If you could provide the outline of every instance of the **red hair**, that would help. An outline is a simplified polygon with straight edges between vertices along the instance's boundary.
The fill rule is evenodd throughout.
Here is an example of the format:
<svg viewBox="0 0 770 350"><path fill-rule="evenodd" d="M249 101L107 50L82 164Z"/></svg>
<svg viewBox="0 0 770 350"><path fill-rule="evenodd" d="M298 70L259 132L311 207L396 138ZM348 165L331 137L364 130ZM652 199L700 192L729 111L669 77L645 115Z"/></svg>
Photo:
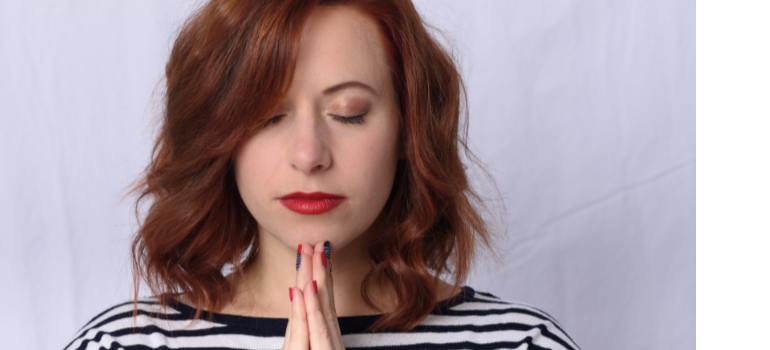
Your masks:
<svg viewBox="0 0 770 350"><path fill-rule="evenodd" d="M260 1L216 0L209 2L187 20L174 43L166 69L166 86L162 124L150 163L134 190L139 194L136 211L144 198L153 201L132 242L135 304L141 279L145 280L152 293L164 304L172 294L182 293L195 305L216 312L232 297L232 285L221 270L228 264L237 272L253 261L258 247L257 224L240 198L232 168L234 153L269 117L288 90L293 73L302 25L313 7L321 5L342 5L351 7L375 21L379 28L400 110L401 134L406 159L400 160L390 198L385 207L385 226L367 251L375 266L361 285L362 296L368 305L378 310L368 295L372 282L383 277L396 286L398 305L372 325L372 329L410 330L428 316L437 301L438 277L448 275L456 288L464 283L480 242L491 250L492 234L477 207L485 204L471 187L458 151L462 148L471 159L479 163L467 146L466 94L453 57L431 37L410 0L360 0L350 1L264 0ZM464 131L460 133L461 116L465 117Z"/></svg>

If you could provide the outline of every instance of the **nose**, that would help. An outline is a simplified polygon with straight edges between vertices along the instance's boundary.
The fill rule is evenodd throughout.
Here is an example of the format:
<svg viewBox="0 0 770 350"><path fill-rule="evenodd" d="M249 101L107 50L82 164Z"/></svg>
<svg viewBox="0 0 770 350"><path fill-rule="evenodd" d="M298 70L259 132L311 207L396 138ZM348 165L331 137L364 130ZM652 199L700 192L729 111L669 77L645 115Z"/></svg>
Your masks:
<svg viewBox="0 0 770 350"><path fill-rule="evenodd" d="M304 113L297 114L293 124L290 148L290 160L292 167L308 175L327 169L331 164L331 154L328 144L328 135L325 124L316 113Z"/></svg>

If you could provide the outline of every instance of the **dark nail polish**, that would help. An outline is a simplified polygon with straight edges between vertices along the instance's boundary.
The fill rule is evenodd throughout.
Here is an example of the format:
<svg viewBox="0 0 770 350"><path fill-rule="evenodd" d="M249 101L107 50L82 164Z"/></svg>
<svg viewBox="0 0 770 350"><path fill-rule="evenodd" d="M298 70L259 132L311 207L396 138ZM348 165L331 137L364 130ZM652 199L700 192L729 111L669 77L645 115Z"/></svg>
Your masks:
<svg viewBox="0 0 770 350"><path fill-rule="evenodd" d="M330 259L330 243L329 241L325 241L323 246L324 248L324 254L327 261L331 260ZM329 263L329 267L330 273L332 270L332 265L330 261Z"/></svg>
<svg viewBox="0 0 770 350"><path fill-rule="evenodd" d="M298 247L296 263L296 268L297 272L300 266L301 258L302 247L300 244Z"/></svg>

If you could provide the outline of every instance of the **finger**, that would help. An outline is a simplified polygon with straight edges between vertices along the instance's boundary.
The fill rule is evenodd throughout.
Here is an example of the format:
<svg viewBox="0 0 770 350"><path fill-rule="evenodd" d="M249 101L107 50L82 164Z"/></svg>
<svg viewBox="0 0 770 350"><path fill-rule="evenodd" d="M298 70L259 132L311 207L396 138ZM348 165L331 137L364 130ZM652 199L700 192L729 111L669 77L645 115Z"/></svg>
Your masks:
<svg viewBox="0 0 770 350"><path fill-rule="evenodd" d="M312 265L313 247L308 244L301 244L298 246L297 257L297 271L295 285L296 288L304 288L305 284L312 279Z"/></svg>
<svg viewBox="0 0 770 350"><path fill-rule="evenodd" d="M309 332L310 348L314 350L330 350L335 348L332 343L334 336L325 316L322 311L318 297L318 292L317 281L308 281L305 287L304 299L306 308L307 325Z"/></svg>
<svg viewBox="0 0 770 350"><path fill-rule="evenodd" d="M285 340L282 349L283 350L287 349L291 339L292 315L294 314L293 309L293 303L294 291L290 286L289 289L289 296L291 304L290 305L290 309L289 314L288 321L285 333Z"/></svg>
<svg viewBox="0 0 770 350"><path fill-rule="evenodd" d="M286 350L288 347L289 342L290 344L291 334L292 321L293 309L293 302L292 302L290 308L290 310L286 329L284 339L285 337L284 343L282 347L282 350ZM293 300L293 291L291 287L289 287L289 293L290 301L294 301Z"/></svg>
<svg viewBox="0 0 770 350"><path fill-rule="evenodd" d="M303 291L298 288L290 288L292 299L292 304L289 324L287 326L287 334L282 349L287 350L305 350L309 348L309 332L306 309L303 295Z"/></svg>
<svg viewBox="0 0 770 350"><path fill-rule="evenodd" d="M317 284L317 297L319 301L319 307L331 335L332 344L335 349L342 348L341 334L336 312L334 300L333 285L331 270L331 264L328 258L330 257L330 244L327 240L326 242L320 242L314 247L313 266L313 278Z"/></svg>
<svg viewBox="0 0 770 350"><path fill-rule="evenodd" d="M332 323L336 323L337 317L334 302L333 284L331 271L330 252L330 246L328 241L324 242L320 242L314 247L313 266L313 279L317 281L318 289L318 296L321 304L321 308L327 318L327 322Z"/></svg>

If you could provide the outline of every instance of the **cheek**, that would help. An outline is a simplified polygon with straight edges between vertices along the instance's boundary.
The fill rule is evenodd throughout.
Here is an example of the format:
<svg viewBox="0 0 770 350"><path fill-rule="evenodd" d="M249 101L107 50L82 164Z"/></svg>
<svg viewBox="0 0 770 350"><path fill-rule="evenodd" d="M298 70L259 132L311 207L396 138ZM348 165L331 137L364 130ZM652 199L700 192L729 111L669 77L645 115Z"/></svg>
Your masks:
<svg viewBox="0 0 770 350"><path fill-rule="evenodd" d="M349 163L347 169L359 169L356 173L359 178L357 180L359 183L366 184L367 192L371 193L376 192L389 193L391 188L397 162L398 154L396 135L392 130L385 133L371 134L356 145L352 145L346 148L349 155Z"/></svg>
<svg viewBox="0 0 770 350"><path fill-rule="evenodd" d="M239 192L245 204L254 216L261 209L259 199L269 194L260 192L270 188L267 184L271 182L274 177L273 171L276 169L276 155L266 151L265 147L260 145L256 142L248 142L237 156L235 162L235 177Z"/></svg>

